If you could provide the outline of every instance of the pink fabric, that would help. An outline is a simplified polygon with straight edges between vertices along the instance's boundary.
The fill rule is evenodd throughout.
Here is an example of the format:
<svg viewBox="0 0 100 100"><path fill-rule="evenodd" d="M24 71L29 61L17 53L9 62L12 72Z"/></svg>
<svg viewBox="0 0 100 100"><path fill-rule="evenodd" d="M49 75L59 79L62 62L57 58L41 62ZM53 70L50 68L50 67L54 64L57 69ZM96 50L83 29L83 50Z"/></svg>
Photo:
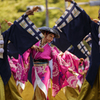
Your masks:
<svg viewBox="0 0 100 100"><path fill-rule="evenodd" d="M35 70L36 70L38 75L41 80L45 85L48 92L48 88L50 76L50 70L49 66L46 66L44 69L43 66L35 67L33 65L32 72L32 84L34 85L36 75L35 77ZM50 59L51 61L51 47L47 44L42 48L44 48L44 52L37 52L33 49L32 48L32 53L33 59L45 59L49 61ZM36 43L35 45L39 46L39 44L41 42Z"/></svg>
<svg viewBox="0 0 100 100"><path fill-rule="evenodd" d="M19 61L13 58L11 60L10 57L8 56L8 61L11 69L11 71L14 76L16 75L16 69L17 69L17 67L15 63ZM13 59L13 60L12 60Z"/></svg>
<svg viewBox="0 0 100 100"><path fill-rule="evenodd" d="M22 56L20 55L19 54L18 59L12 58L11 60L8 56L8 60L10 64L11 70L11 71L13 74L16 81L18 80L24 83L27 81L28 77L28 73L30 66L29 68L30 64L29 66L29 61L30 61L28 57L29 57L31 50L32 49L28 49ZM14 65L11 65L11 61L13 64Z"/></svg>
<svg viewBox="0 0 100 100"><path fill-rule="evenodd" d="M84 71L88 71L89 67L89 61L86 60L88 59L85 59L83 64L80 66L84 66L84 70L81 68L78 69L79 76L78 77L81 82L82 85L83 83L83 81L84 75L80 74ZM86 72L85 76L87 74Z"/></svg>
<svg viewBox="0 0 100 100"><path fill-rule="evenodd" d="M40 67L33 67L32 70L32 82L34 86L35 79L36 75L35 77L35 70L36 70L39 77L43 83L43 85L44 83L48 92L49 83L50 75L50 69L48 65L47 67L46 65L45 70L44 72L43 66L38 66Z"/></svg>
<svg viewBox="0 0 100 100"><path fill-rule="evenodd" d="M37 53L33 48L32 52L33 60L34 58L37 59L45 59L50 60L51 58L51 47L47 44L42 48L44 48L44 52L39 52ZM40 42L40 41L35 44L35 45L39 46ZM36 55L36 56L35 57L35 55Z"/></svg>
<svg viewBox="0 0 100 100"><path fill-rule="evenodd" d="M66 50L64 53L64 55L62 57L69 66L69 69L70 67L73 71L77 72L79 64L79 61L80 59L68 51Z"/></svg>
<svg viewBox="0 0 100 100"><path fill-rule="evenodd" d="M13 58L11 59L16 66L18 62L18 59Z"/></svg>
<svg viewBox="0 0 100 100"><path fill-rule="evenodd" d="M53 87L52 95L54 96L58 93L61 88L68 85L75 88L76 86L76 84L78 80L73 74L68 71L69 66L70 67L74 67L76 66L78 67L77 63L78 65L79 63L79 59L75 56L76 57L72 57L75 55L73 55L67 51L66 51L62 57L59 56L59 49L58 51L56 47L52 48L47 44L42 48L44 48L44 52L36 52L33 48L32 55L34 59L46 59L48 60L53 59L53 76L52 83L53 81L53 85L52 89ZM34 67L33 65L32 72L32 82L34 86L35 78L35 68L37 72L39 77L41 80L45 85L48 90L48 81L50 78L50 71L49 66L46 66L45 70L48 71L44 73L42 72L43 67L42 66L40 67ZM36 43L35 45L39 46L39 44L41 42ZM69 65L69 61L72 61L70 62L74 64L70 64ZM67 75L67 79L66 77Z"/></svg>
<svg viewBox="0 0 100 100"><path fill-rule="evenodd" d="M20 54L18 57L17 69L16 76L15 80L20 80L22 82L26 82L28 78L28 72L30 67L29 63L30 61L28 57L29 57L31 50L29 49L21 56Z"/></svg>
<svg viewBox="0 0 100 100"><path fill-rule="evenodd" d="M56 95L62 87L67 86L69 86L75 88L78 80L78 78L73 75L73 74L68 71L68 68L74 68L76 64L78 67L79 61L79 59L78 58L67 51L65 51L62 57L58 55L59 54L55 51L57 50L52 50L53 58L53 90L52 95L55 96L56 96Z"/></svg>

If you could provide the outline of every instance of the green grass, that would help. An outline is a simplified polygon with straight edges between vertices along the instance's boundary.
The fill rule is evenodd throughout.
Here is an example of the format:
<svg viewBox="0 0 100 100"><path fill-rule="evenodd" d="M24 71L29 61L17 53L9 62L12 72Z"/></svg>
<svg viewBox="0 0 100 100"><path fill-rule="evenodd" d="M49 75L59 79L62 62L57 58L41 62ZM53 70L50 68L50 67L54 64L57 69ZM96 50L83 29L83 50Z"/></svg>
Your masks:
<svg viewBox="0 0 100 100"><path fill-rule="evenodd" d="M45 0L3 0L3 1L1 0L0 3L0 21L2 28L2 32L8 29L9 28L7 24L5 23L4 19L5 19L12 22L18 18L26 11L26 7L32 5L41 5L45 6ZM46 16L45 11L43 12L37 12L33 15L35 16L30 16L30 18L34 23L37 27L45 26L45 20ZM52 10L49 10L49 27L53 27L55 24L55 23L57 20L62 14L62 12L60 10L56 9ZM97 19L98 15L98 13L99 7L97 6L92 6L92 7L88 5L86 5L82 6L84 5L81 6L91 18L96 19ZM64 0L48 0L48 7L59 7L64 13L65 9L65 5L64 2L65 4ZM88 0L74 0L77 2L88 2Z"/></svg>

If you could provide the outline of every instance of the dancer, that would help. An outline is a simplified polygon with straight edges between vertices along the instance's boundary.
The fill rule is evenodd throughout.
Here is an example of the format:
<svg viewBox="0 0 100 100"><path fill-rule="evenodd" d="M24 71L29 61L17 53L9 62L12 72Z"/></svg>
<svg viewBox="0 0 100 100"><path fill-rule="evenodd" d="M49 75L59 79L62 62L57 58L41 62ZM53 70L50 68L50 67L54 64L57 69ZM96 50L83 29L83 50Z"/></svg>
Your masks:
<svg viewBox="0 0 100 100"><path fill-rule="evenodd" d="M56 26L55 26L57 30L63 31L63 33L65 33L68 39L73 46L77 46L79 42L83 40L83 38L91 32L92 38L92 49L91 56L90 65L89 69L87 73L86 79L83 84L81 90L79 97L78 96L77 100L95 100L93 99L98 100L100 97L100 93L99 95L100 87L100 73L99 75L100 71L100 41L100 24L93 21L91 19L85 12L82 8L77 5L78 4L71 0L67 0L65 1L70 1L71 3L71 4L66 10L64 14L65 15L62 15L56 23Z"/></svg>
<svg viewBox="0 0 100 100"><path fill-rule="evenodd" d="M0 76L1 74L0 84L2 84L2 87L5 87L0 89L0 90L3 89L5 88L5 92L3 96L2 94L1 96L1 90L0 93L0 98L3 98L3 100L7 99L12 100L10 99L17 100L22 100L21 96L20 95L17 90L15 85L13 75L12 77L11 72L7 57L7 45L9 40L11 41L16 48L20 55L21 54L22 54L29 48L43 37L43 35L37 28L36 30L36 26L32 23L28 17L28 15L33 15L34 10L30 10L28 11L17 20L14 23L8 30L2 33L2 35L0 35L0 42L1 40L0 46L1 44L0 49L3 49L0 52ZM30 29L31 29L31 33L30 34L30 30L27 30L26 27ZM24 44L28 43L27 46ZM28 23L25 24L25 22L26 22ZM33 31L34 35L32 33ZM24 25L23 24L24 21Z"/></svg>
<svg viewBox="0 0 100 100"><path fill-rule="evenodd" d="M38 29L44 34L44 38L40 41L33 45L32 54L34 60L34 64L32 70L32 81L34 88L35 93L34 94L33 100L46 100L48 91L48 87L50 76L50 69L48 65L48 61L52 59L53 61L53 76L52 83L53 81L52 95L55 96L57 96L56 95L62 87L70 85L68 86L70 86L75 88L78 80L76 77L77 76L75 72L71 69L68 67L74 67L74 66L78 67L80 62L80 59L76 57L76 56L72 54L67 51L63 52L65 53L60 53L58 49L54 46L55 47L51 47L48 43L50 43L53 39L55 37L59 37L59 35L57 31L55 29L47 27L42 27Z"/></svg>

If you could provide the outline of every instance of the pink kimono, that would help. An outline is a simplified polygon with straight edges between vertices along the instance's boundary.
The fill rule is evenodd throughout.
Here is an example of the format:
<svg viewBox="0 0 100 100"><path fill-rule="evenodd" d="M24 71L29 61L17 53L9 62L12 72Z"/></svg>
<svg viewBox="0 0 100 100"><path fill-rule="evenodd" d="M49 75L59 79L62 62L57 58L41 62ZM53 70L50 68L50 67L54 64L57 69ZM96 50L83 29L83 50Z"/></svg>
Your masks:
<svg viewBox="0 0 100 100"><path fill-rule="evenodd" d="M18 60L14 58L11 59L8 55L8 60L10 67L12 73L15 79L16 74L17 66L17 64Z"/></svg>
<svg viewBox="0 0 100 100"><path fill-rule="evenodd" d="M48 60L48 61L52 59L53 61L53 80L52 78L53 85L52 90L53 88L52 95L54 96L58 93L61 88L65 86L69 86L75 88L78 80L78 78L68 71L68 68L72 68L73 69L76 65L78 68L79 62L79 58L78 58L74 55L70 53L67 51L62 55L64 56L59 56L59 53L55 47L52 47L48 44L46 44L42 47L44 48L44 52L36 52L33 48L32 53L33 59L37 60L38 59L43 59ZM38 85L38 86L44 93L47 98L47 96L48 88L50 80L50 69L48 65L48 64L45 66L33 66L32 71L32 81L34 88L35 89L37 85ZM40 41L35 44L35 45L39 46L40 45Z"/></svg>
<svg viewBox="0 0 100 100"><path fill-rule="evenodd" d="M15 81L19 81L23 83L25 83L27 81L28 77L28 72L30 67L29 63L30 61L29 57L30 53L30 49L28 49L22 56L20 55L19 54L18 59L12 58L11 60L9 56L8 59L10 65L11 71L13 74Z"/></svg>

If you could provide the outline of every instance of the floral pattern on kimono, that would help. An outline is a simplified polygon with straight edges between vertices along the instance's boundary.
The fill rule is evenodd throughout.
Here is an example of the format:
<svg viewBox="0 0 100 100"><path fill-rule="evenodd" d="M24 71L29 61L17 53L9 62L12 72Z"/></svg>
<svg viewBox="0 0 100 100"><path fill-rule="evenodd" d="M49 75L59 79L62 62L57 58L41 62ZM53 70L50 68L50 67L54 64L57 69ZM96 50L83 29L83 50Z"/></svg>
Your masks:
<svg viewBox="0 0 100 100"><path fill-rule="evenodd" d="M10 67L12 73L15 79L15 77L17 68L16 63L17 61L18 63L18 60L14 58L11 59L8 55L8 60Z"/></svg>
<svg viewBox="0 0 100 100"><path fill-rule="evenodd" d="M78 81L78 78L68 71L68 68L74 68L75 65L77 65L78 67L79 63L79 59L78 58L67 51L64 52L63 56L58 56L60 55L56 52L57 51L53 49L52 51L53 57L53 90L52 95L55 96L56 96L56 95L59 91L59 90L65 86L69 86L75 88L76 88L76 85ZM73 61L76 60L76 62Z"/></svg>
<svg viewBox="0 0 100 100"><path fill-rule="evenodd" d="M28 66L30 66L29 63L30 59L29 58L30 53L30 49L29 49L22 55L19 54L18 59L12 58L11 60L10 58L8 59L10 66L12 74L13 73L15 74L13 74L16 81L22 81L20 82L25 83L27 81L28 77L28 72L30 67ZM9 61L9 59L10 59L10 60ZM13 63L13 64L12 65L12 63Z"/></svg>

